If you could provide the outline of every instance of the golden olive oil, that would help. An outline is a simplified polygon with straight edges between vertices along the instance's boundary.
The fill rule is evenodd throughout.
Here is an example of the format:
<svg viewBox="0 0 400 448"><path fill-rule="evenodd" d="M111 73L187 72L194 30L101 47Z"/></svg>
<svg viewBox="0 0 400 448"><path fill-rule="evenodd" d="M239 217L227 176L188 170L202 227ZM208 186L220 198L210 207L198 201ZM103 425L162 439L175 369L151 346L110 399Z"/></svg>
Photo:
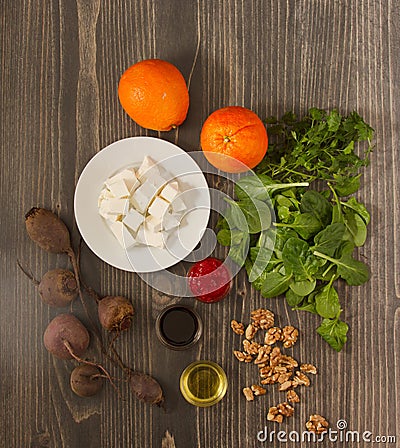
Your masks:
<svg viewBox="0 0 400 448"><path fill-rule="evenodd" d="M180 379L180 388L183 396L191 404L202 407L212 406L221 400L225 395L227 388L227 378L225 373L219 365L210 361L198 361L189 365L183 372Z"/></svg>

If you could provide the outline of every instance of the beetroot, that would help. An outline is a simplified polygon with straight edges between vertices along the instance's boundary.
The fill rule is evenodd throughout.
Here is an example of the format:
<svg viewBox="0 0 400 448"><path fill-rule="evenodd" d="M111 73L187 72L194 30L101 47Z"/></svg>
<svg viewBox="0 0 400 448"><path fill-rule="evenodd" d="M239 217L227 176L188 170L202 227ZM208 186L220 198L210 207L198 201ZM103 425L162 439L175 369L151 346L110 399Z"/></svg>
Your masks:
<svg viewBox="0 0 400 448"><path fill-rule="evenodd" d="M130 370L128 371L129 383L132 391L138 399L146 403L159 406L163 406L164 399L163 392L158 382L152 377L146 374L141 373Z"/></svg>
<svg viewBox="0 0 400 448"><path fill-rule="evenodd" d="M71 303L78 295L78 287L75 276L71 271L63 269L55 269L47 272L40 281L38 288L42 301L50 306L57 307L65 307Z"/></svg>
<svg viewBox="0 0 400 448"><path fill-rule="evenodd" d="M108 331L121 331L126 330L130 327L132 318L134 314L134 309L129 300L121 296L106 296L98 302L98 314L101 325Z"/></svg>
<svg viewBox="0 0 400 448"><path fill-rule="evenodd" d="M44 334L44 345L48 351L58 358L63 359L71 359L77 356L81 356L86 350L89 344L90 339L88 331L80 321L73 314L60 314L51 321L47 327Z"/></svg>
<svg viewBox="0 0 400 448"><path fill-rule="evenodd" d="M63 221L55 214L49 210L46 209L33 207L25 216L26 229L30 238L43 249L48 252L55 253L68 253L71 249L70 235L68 229Z"/></svg>
<svg viewBox="0 0 400 448"><path fill-rule="evenodd" d="M90 397L97 394L101 390L103 386L104 381L102 375L100 371L97 367L90 365L85 365L85 364L77 367L71 372L70 383L71 388L75 394L81 397Z"/></svg>

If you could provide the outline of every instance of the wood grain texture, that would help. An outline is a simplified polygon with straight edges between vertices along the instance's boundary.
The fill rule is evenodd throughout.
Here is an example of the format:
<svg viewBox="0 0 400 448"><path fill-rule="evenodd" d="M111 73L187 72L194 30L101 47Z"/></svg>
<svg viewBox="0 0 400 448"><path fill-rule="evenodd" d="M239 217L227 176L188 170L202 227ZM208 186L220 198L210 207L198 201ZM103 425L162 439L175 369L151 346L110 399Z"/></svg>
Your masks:
<svg viewBox="0 0 400 448"><path fill-rule="evenodd" d="M400 3L396 0L220 0L126 0L5 0L0 4L1 68L1 180L0 285L0 319L0 446L12 448L38 447L77 448L83 447L142 448L166 446L184 448L263 447L255 438L266 423L266 408L283 400L282 394L273 389L254 403L246 403L240 389L256 381L257 373L252 366L236 363L232 355L240 340L228 329L231 318L248 321L250 311L267 303L248 284L243 273L237 276L229 299L211 306L194 305L204 320L205 333L197 347L183 353L167 351L156 339L153 320L164 306L179 300L154 291L135 275L119 271L101 262L85 247L82 254L82 271L87 283L105 294L117 293L132 298L137 312L133 329L116 343L124 358L133 368L153 374L165 389L167 411L143 405L130 396L122 402L109 386L96 398L84 400L74 396L67 385L73 364L52 359L44 350L42 336L48 322L58 312L42 304L34 287L16 267L17 257L39 277L52 267L67 267L66 257L46 254L34 246L25 234L23 215L34 204L54 209L71 228L75 245L80 240L73 218L73 193L78 176L89 159L105 145L127 136L146 135L172 140L188 151L198 149L201 124L212 111L225 105L242 105L252 109L263 118L292 110L301 115L309 106L336 107L343 113L356 109L376 130L376 145L359 194L372 213L368 241L359 254L373 268L371 281L360 288L339 287L345 306L344 318L350 325L349 341L341 354L334 353L314 332L318 323L314 316L293 312L280 300L269 300L266 305L274 311L279 325L292 324L300 329L300 341L293 351L296 359L316 363L320 372L303 396L294 418L280 426L284 430L302 430L310 413L324 414L333 426L338 419L347 419L350 430L368 430L377 435L397 435L397 443L386 446L400 446L399 388L400 282L399 216L400 72ZM122 71L137 60L158 57L175 63L190 84L190 108L187 120L177 131L161 134L140 128L124 113L117 100L117 84ZM200 358L213 360L223 365L229 380L229 392L221 403L210 409L197 409L186 403L179 393L178 377L187 363ZM231 191L226 183L210 176L210 184ZM88 358L99 358L99 348L93 342ZM73 310L86 322L83 312L77 304ZM271 446L290 447L300 445L276 442ZM218 247L215 255L225 257L225 249ZM351 446L343 442L325 446Z"/></svg>

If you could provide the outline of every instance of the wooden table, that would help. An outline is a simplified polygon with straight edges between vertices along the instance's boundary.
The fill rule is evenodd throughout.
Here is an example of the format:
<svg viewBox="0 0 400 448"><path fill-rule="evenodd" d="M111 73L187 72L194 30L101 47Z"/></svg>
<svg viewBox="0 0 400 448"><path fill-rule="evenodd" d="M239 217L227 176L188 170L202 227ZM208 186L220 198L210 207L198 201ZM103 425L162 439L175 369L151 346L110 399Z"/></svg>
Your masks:
<svg viewBox="0 0 400 448"><path fill-rule="evenodd" d="M290 323L300 329L300 340L293 352L298 359L316 363L320 372L296 409L295 416L279 427L285 431L302 430L310 413L321 413L335 426L338 419L346 419L349 429L397 436L397 442L386 446L400 446L400 419L397 407L400 400L400 291L399 210L400 2L395 0L221 0L131 0L127 1L95 0L6 0L1 3L1 199L2 209L0 241L1 275L0 447L128 448L172 447L191 448L301 446L293 443L257 443L257 432L265 428L267 407L281 401L282 396L274 387L254 403L247 403L240 390L258 377L253 367L236 362L231 353L240 343L228 326L231 318L248 321L249 311L263 305L276 312L278 325ZM368 239L360 254L372 268L372 280L362 287L339 287L351 333L344 352L337 354L314 333L319 321L311 314L292 312L281 299L264 300L250 286L243 272L235 278L233 291L225 301L209 306L194 304L204 321L205 331L201 343L187 352L171 352L157 341L153 321L162 307L180 299L167 297L146 285L137 275L119 271L102 262L84 246L82 254L82 272L88 284L105 294L120 294L131 298L137 311L132 330L117 342L118 349L133 368L153 374L165 390L167 412L138 402L130 394L122 401L109 386L98 397L84 400L73 395L67 382L74 363L55 360L45 351L41 337L50 319L59 312L41 303L36 289L16 266L17 258L39 278L50 268L69 266L66 257L46 254L30 241L24 229L24 213L33 206L44 206L57 212L71 229L75 245L80 241L73 214L74 186L84 166L95 153L113 141L130 136L149 135L175 142L186 150L199 150L199 133L204 120L213 110L226 105L245 105L263 118L290 110L302 115L308 107L337 108L344 113L355 109L376 129L376 147L359 193L372 213ZM187 120L177 131L159 134L139 128L121 109L117 96L118 79L126 67L139 60L156 57L171 61L181 70L190 87L191 106ZM223 366L229 378L229 392L221 403L209 409L195 408L185 402L178 391L179 374L190 361L202 358L214 360ZM100 358L98 347L94 343L88 358ZM218 247L215 255L225 257L225 249ZM78 303L73 310L86 320ZM357 446L346 443L331 446Z"/></svg>

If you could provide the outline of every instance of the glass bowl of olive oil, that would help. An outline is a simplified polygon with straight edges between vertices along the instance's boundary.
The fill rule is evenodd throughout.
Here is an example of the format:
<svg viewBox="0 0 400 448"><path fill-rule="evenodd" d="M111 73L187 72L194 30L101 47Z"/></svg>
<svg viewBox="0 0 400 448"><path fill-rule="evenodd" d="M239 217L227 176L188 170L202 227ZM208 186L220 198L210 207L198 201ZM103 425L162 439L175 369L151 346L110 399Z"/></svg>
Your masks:
<svg viewBox="0 0 400 448"><path fill-rule="evenodd" d="M202 360L191 363L182 373L180 379L180 389L183 396L188 402L196 406L203 407L211 406L217 403L225 396L227 389L227 378L223 369L217 364L211 361L206 361Z"/></svg>

